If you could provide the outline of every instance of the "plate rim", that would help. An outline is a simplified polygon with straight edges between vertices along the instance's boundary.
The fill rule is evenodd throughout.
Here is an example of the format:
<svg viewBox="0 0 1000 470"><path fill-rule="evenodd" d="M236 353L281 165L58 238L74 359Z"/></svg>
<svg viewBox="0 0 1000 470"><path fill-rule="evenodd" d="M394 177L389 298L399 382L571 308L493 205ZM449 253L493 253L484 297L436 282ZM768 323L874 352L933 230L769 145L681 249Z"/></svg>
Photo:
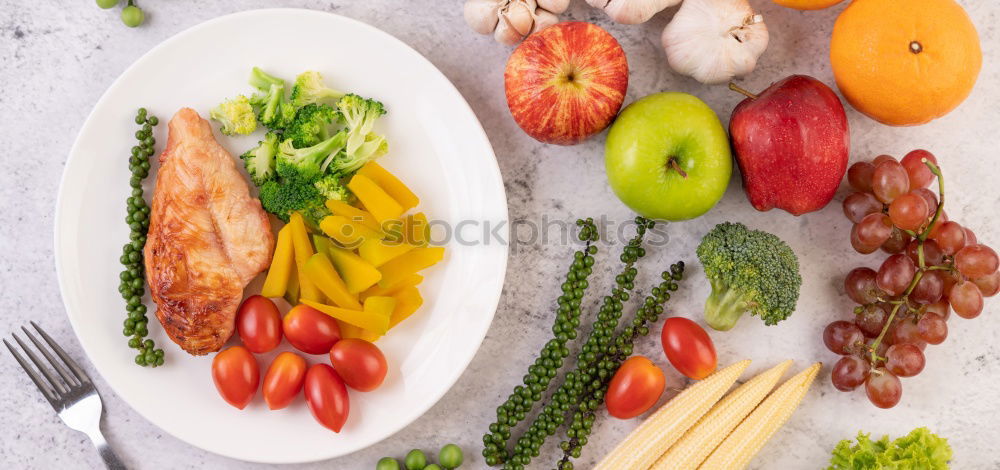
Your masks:
<svg viewBox="0 0 1000 470"><path fill-rule="evenodd" d="M509 210L503 178L495 152L481 121L465 97L443 71L421 53L402 40L392 34L361 20L331 12L304 8L260 8L240 11L216 17L190 26L161 41L137 58L117 76L94 103L76 135L67 155L59 182L55 204L53 231L53 261L62 304L76 339L91 365L117 397L146 421L162 431L187 444L210 453L246 462L267 463L305 463L334 459L353 454L388 439L417 420L433 407L450 391L465 372L477 354L495 318L502 295L510 253L508 244L503 244L503 256L499 258L498 269L502 270L490 287L491 296L485 304L492 306L489 321L484 323L482 331L470 336L475 338L475 349L447 379L448 387L442 387L410 421L402 420L382 437L346 453L311 456L307 458L278 460L258 459L249 460L245 457L210 449L167 430L140 410L127 398L119 393L106 374L109 367L94 361L71 311L75 310L68 300L64 269L62 260L65 256L62 247L65 229L66 186L74 156L79 152L80 138L90 127L96 111L106 101L113 90L122 85L122 79L148 56L166 47L186 35L238 17L272 14L298 14L334 17L381 35L401 46L401 50L413 55L416 60L424 62L447 83L446 89L455 94L458 106L464 106L474 119L478 136L485 142L492 165L483 162L499 186L500 196L496 202L497 208L502 210L504 239L510 239Z"/></svg>

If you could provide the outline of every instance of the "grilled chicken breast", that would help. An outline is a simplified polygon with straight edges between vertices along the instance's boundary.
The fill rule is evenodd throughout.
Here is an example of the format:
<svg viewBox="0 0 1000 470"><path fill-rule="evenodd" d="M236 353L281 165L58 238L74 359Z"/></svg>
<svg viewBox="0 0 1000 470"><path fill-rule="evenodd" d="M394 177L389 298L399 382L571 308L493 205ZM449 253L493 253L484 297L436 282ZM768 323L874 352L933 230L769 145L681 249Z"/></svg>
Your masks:
<svg viewBox="0 0 1000 470"><path fill-rule="evenodd" d="M242 299L245 286L259 273L267 268L275 244L267 216L258 200L250 196L247 183L235 166L234 158L215 140L209 123L192 109L182 108L171 119L166 147L159 159L160 164L151 208L149 229L144 254L147 278L152 298L157 305L157 317L171 339L192 355L202 355L219 350L233 333L236 311Z"/></svg>

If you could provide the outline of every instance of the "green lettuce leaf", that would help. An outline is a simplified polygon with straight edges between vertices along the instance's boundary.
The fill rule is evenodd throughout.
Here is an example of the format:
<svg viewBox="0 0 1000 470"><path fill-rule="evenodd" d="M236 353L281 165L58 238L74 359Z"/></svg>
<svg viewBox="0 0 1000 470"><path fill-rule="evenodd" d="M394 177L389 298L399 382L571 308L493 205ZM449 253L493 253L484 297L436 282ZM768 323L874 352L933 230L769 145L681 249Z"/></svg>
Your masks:
<svg viewBox="0 0 1000 470"><path fill-rule="evenodd" d="M833 450L830 465L826 470L949 470L948 462L952 456L952 450L945 439L934 434L924 427L912 430L908 435L890 442L889 437L885 436L877 441L871 440L870 435L860 431L855 442L843 439Z"/></svg>

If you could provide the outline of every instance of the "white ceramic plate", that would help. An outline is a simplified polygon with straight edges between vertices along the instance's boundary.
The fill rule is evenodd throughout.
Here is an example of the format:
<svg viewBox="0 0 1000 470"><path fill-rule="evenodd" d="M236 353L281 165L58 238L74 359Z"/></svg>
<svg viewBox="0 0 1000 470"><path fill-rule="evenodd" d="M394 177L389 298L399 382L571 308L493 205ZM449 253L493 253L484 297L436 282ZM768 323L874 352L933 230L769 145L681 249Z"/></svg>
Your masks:
<svg viewBox="0 0 1000 470"><path fill-rule="evenodd" d="M380 161L404 180L422 199L418 209L454 228L463 219L467 241L482 233L482 222L505 223L502 234L506 240L506 202L502 180L489 141L472 111L448 79L421 55L393 37L361 22L327 13L304 10L274 9L251 11L222 17L192 28L162 43L137 61L105 92L84 124L69 157L61 185L55 223L55 256L61 291L72 326L94 366L120 397L157 426L191 444L225 456L251 461L279 463L314 461L344 455L385 439L423 414L453 385L475 354L492 320L503 283L507 254L506 244L447 242L446 261L426 271L421 291L426 301L418 312L379 342L391 365L383 387L371 393L351 392L351 412L345 428L338 435L316 424L301 398L284 410L269 412L259 394L245 411L229 407L217 394L210 375L211 356L193 357L183 352L161 332L150 303L151 336L167 353L167 365L157 369L137 367L121 332L126 310L117 290L120 248L128 239L124 204L129 191L127 158L133 141L135 109L143 105L162 120L156 131L159 151L166 139L166 122L179 107L190 106L204 115L223 98L252 91L246 83L251 67L257 65L290 81L302 70L319 70L330 86L382 100L389 112L376 126L390 141L390 153ZM259 136L231 139L216 135L235 156L254 144ZM276 351L259 357L262 376ZM152 175L146 183L148 201L153 181ZM311 356L311 363L327 360L322 356Z"/></svg>

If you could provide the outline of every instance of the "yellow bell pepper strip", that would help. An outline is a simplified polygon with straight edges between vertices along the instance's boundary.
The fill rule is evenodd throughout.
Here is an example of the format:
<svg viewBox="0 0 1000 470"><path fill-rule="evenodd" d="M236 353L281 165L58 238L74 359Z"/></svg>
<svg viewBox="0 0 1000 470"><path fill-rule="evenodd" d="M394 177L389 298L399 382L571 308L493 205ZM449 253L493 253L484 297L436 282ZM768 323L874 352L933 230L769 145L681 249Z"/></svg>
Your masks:
<svg viewBox="0 0 1000 470"><path fill-rule="evenodd" d="M375 342L383 336L374 332L340 321L339 321L342 338L355 338L364 340L370 342Z"/></svg>
<svg viewBox="0 0 1000 470"><path fill-rule="evenodd" d="M408 215L404 218L402 232L407 243L418 246L423 246L427 245L430 239L430 228L428 220L426 216L422 211L417 213Z"/></svg>
<svg viewBox="0 0 1000 470"><path fill-rule="evenodd" d="M377 312L369 311L347 309L319 303L303 299L303 303L328 315L341 321L379 334L383 334L388 330L389 316Z"/></svg>
<svg viewBox="0 0 1000 470"><path fill-rule="evenodd" d="M347 250L335 247L331 247L328 252L333 265L346 284L348 292L356 294L365 290L380 280L382 276L378 269L371 264L352 252Z"/></svg>
<svg viewBox="0 0 1000 470"><path fill-rule="evenodd" d="M327 235L335 240L343 246L352 247L358 247L363 241L370 240L379 240L383 237L380 231L373 230L367 226L361 223L355 223L345 216L333 215L324 218L320 223L320 229Z"/></svg>
<svg viewBox="0 0 1000 470"><path fill-rule="evenodd" d="M414 245L400 241L376 239L372 238L367 238L358 247L358 253L360 257L377 267L382 265L394 258L404 254L416 247Z"/></svg>
<svg viewBox="0 0 1000 470"><path fill-rule="evenodd" d="M348 183L348 189L363 203L365 207L374 217L381 224L388 220L395 219L401 216L404 211L403 207L387 193L368 177L359 174L355 174Z"/></svg>
<svg viewBox="0 0 1000 470"><path fill-rule="evenodd" d="M414 273L404 278L399 282L394 285L384 288L376 284L368 289L359 294L362 301L366 298L372 296L393 296L401 290L410 287L418 286L423 281L423 276Z"/></svg>
<svg viewBox="0 0 1000 470"><path fill-rule="evenodd" d="M268 272L261 290L261 295L272 298L284 296L288 287L290 277L296 268L290 230L287 225L279 230L275 249Z"/></svg>
<svg viewBox="0 0 1000 470"><path fill-rule="evenodd" d="M390 296L371 296L364 301L364 311L367 312L383 315L388 318L391 316L397 302L395 298Z"/></svg>
<svg viewBox="0 0 1000 470"><path fill-rule="evenodd" d="M299 304L300 292L300 285L298 279L297 269L292 269L287 284L286 291L284 295L285 300L292 306Z"/></svg>
<svg viewBox="0 0 1000 470"><path fill-rule="evenodd" d="M419 203L419 198L401 181L394 175L374 161L370 161L360 168L357 173L365 176L372 180L402 206L404 211L417 206Z"/></svg>
<svg viewBox="0 0 1000 470"><path fill-rule="evenodd" d="M417 311L422 304L423 300L417 288L412 286L408 286L395 294L394 297L396 301L395 307L390 317L389 328L394 327Z"/></svg>
<svg viewBox="0 0 1000 470"><path fill-rule="evenodd" d="M371 214L364 210L355 207L345 202L337 200L326 200L326 206L333 214L342 216L352 221L359 222L374 231L381 231L381 227L379 223Z"/></svg>
<svg viewBox="0 0 1000 470"><path fill-rule="evenodd" d="M304 274L303 269L306 263L314 253L304 221L301 215L294 211L290 216L289 224L298 273L298 278L300 294L300 298L317 302L322 301L322 294L316 286L312 283L310 278Z"/></svg>
<svg viewBox="0 0 1000 470"><path fill-rule="evenodd" d="M379 281L379 286L385 288L392 286L411 274L431 266L442 260L444 255L445 247L426 247L414 249L405 254L397 257L378 268L382 275Z"/></svg>
<svg viewBox="0 0 1000 470"><path fill-rule="evenodd" d="M344 281L338 274L326 253L316 253L305 263L304 272L317 287L322 292L335 304L339 307L358 310L362 309L362 305L354 294L350 293Z"/></svg>

